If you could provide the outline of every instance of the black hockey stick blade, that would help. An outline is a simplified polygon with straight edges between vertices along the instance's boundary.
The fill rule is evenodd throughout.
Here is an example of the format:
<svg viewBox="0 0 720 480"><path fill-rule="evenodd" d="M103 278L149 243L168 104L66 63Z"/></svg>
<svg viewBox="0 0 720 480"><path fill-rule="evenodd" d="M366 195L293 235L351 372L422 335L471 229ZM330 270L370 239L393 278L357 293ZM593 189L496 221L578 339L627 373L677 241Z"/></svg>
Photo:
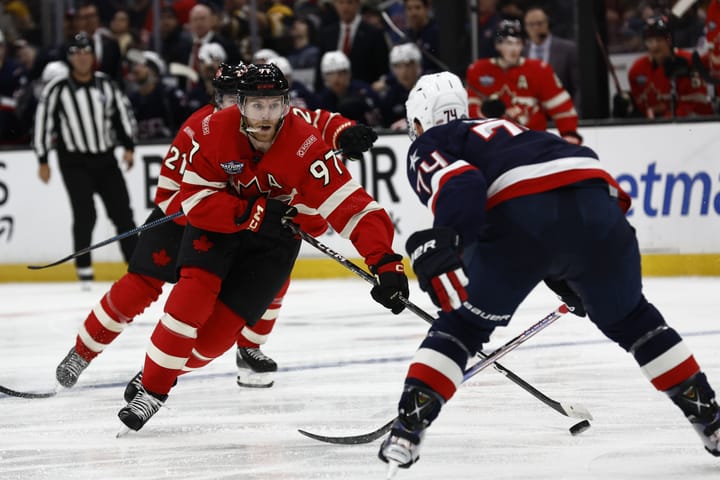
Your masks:
<svg viewBox="0 0 720 480"><path fill-rule="evenodd" d="M57 393L56 389L50 392L39 393L37 392L23 392L11 389L0 385L0 393L10 396L21 398L32 399L36 399L49 398L55 396Z"/></svg>
<svg viewBox="0 0 720 480"><path fill-rule="evenodd" d="M28 265L27 268L33 270L38 270L56 266L83 255L93 250L133 235L137 234L178 217L184 214L182 212L177 212L142 225L133 229L117 235L73 253L54 262L44 265Z"/></svg>
<svg viewBox="0 0 720 480"><path fill-rule="evenodd" d="M298 428L298 432L307 437L326 443L352 445L370 443L380 438L390 431L392 425L395 419L393 419L375 431L366 434L351 436L332 437L315 434Z"/></svg>

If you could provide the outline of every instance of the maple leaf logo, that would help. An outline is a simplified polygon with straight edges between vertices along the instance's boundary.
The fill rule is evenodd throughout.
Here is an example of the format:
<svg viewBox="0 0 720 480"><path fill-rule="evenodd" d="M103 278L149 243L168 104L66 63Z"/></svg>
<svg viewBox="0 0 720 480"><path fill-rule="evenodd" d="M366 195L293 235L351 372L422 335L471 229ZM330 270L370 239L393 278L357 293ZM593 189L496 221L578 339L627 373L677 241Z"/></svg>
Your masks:
<svg viewBox="0 0 720 480"><path fill-rule="evenodd" d="M152 255L153 263L159 266L164 267L168 265L172 259L167 253L165 249L163 249L158 252L153 252Z"/></svg>
<svg viewBox="0 0 720 480"><path fill-rule="evenodd" d="M202 235L197 239L193 241L193 247L196 251L201 252L208 252L214 245L207 237L206 235Z"/></svg>

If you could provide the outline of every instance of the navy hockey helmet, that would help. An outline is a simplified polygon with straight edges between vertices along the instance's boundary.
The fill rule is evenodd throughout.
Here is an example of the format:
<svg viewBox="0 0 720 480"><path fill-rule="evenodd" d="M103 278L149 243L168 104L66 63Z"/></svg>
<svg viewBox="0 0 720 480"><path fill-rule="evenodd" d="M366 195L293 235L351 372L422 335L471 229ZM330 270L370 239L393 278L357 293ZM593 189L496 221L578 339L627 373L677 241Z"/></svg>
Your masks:
<svg viewBox="0 0 720 480"><path fill-rule="evenodd" d="M671 40L671 30L668 17L661 15L657 15L647 18L643 27L643 37L644 39L652 37L663 37Z"/></svg>
<svg viewBox="0 0 720 480"><path fill-rule="evenodd" d="M519 20L502 20L498 25L495 31L495 42L499 42L503 41L506 37L514 37L524 39L524 32L521 24Z"/></svg>
<svg viewBox="0 0 720 480"><path fill-rule="evenodd" d="M68 56L74 53L81 51L87 51L94 52L94 43L92 38L86 33L81 31L73 36L67 44L66 53Z"/></svg>

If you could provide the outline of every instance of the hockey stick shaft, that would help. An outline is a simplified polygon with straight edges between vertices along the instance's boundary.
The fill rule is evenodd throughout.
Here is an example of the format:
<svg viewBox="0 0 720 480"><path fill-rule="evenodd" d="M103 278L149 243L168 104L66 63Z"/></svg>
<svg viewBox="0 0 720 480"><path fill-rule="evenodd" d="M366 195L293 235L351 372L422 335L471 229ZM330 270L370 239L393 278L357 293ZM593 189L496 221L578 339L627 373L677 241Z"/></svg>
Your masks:
<svg viewBox="0 0 720 480"><path fill-rule="evenodd" d="M49 398L55 396L57 393L57 391L52 391L43 393L31 392L25 392L14 390L4 386L0 385L0 393L10 396L21 398L32 399Z"/></svg>
<svg viewBox="0 0 720 480"><path fill-rule="evenodd" d="M389 28L404 41L409 41L408 37L402 30L397 27L389 16L385 11L381 11L381 15L383 19ZM443 70L451 71L448 65L434 55L422 46L415 43L425 56Z"/></svg>
<svg viewBox="0 0 720 480"><path fill-rule="evenodd" d="M587 419L592 419L592 417L585 407L580 405L566 404L557 401L550 398L508 369L499 363L494 362L494 368L523 389L545 404L559 413L566 416ZM295 224L289 225L302 239L355 273L369 283L375 285L375 278L362 268L355 264L305 232L299 229ZM410 301L403 298L403 302L409 310L428 323L432 324L434 320L432 316ZM480 351L479 355L485 360L489 357Z"/></svg>
<svg viewBox="0 0 720 480"><path fill-rule="evenodd" d="M43 265L31 265L27 266L28 269L35 270L43 269L55 266L83 255L93 250L128 237L150 229L183 215L183 212L176 212L176 213L163 217L130 230L80 250L49 264Z"/></svg>
<svg viewBox="0 0 720 480"><path fill-rule="evenodd" d="M506 354L513 350L551 324L563 315L568 311L567 307L563 304L544 318L488 355L482 360L465 370L463 382L465 382ZM322 436L301 430L298 431L304 435L317 440L329 443L344 444L359 444L372 442L389 432L394 421L394 419L388 422L378 429L370 433L355 436L335 437Z"/></svg>

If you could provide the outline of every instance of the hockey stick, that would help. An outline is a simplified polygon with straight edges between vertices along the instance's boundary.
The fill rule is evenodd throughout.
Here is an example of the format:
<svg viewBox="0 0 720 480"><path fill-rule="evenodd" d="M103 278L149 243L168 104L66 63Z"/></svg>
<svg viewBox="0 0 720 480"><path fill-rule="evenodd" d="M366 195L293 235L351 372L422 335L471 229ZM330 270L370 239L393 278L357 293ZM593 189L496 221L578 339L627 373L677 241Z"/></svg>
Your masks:
<svg viewBox="0 0 720 480"><path fill-rule="evenodd" d="M80 250L49 264L39 266L37 265L31 265L27 266L28 269L35 270L43 269L55 266L85 254L93 250L114 242L136 234L152 228L161 224L172 220L184 214L181 212L176 212L176 213L160 218L110 238L103 241Z"/></svg>
<svg viewBox="0 0 720 480"><path fill-rule="evenodd" d="M568 312L567 306L563 304L544 318L490 354L485 358L472 366L465 371L463 379L463 383L467 381L475 375L538 333ZM328 443L341 444L361 444L371 442L381 437L390 431L392 425L396 418L394 418L378 429L370 433L354 436L335 437L323 436L300 430L300 433L310 438Z"/></svg>
<svg viewBox="0 0 720 480"><path fill-rule="evenodd" d="M6 395L20 398L35 399L54 397L57 393L55 390L50 392L43 393L23 392L14 390L0 385L0 393L6 394Z"/></svg>
<svg viewBox="0 0 720 480"><path fill-rule="evenodd" d="M385 11L381 11L381 15L383 19L389 28L404 41L408 42L410 41L407 36L402 30L397 27L389 16ZM442 61L422 46L417 44L414 44L418 47L425 56L443 70L451 71L448 65Z"/></svg>
<svg viewBox="0 0 720 480"><path fill-rule="evenodd" d="M567 404L551 399L508 369L496 362L491 362L496 370L538 399L564 416L591 420L593 415L581 404ZM305 232L301 230L294 224L288 223L289 227L304 240L319 250L332 258L368 282L375 285L375 279L366 271ZM428 323L432 324L434 320L432 316L408 300L403 298L403 302L407 308ZM319 439L315 434L301 430L301 433L312 438ZM477 354L487 361L488 355L481 352Z"/></svg>
<svg viewBox="0 0 720 480"><path fill-rule="evenodd" d="M539 400L564 416L589 420L593 418L589 411L581 404L569 404L551 399L511 371L497 362L493 364L495 369ZM305 232L299 229L294 223L288 226L304 240L355 273L369 283L375 285L375 278L366 271ZM434 320L432 316L410 301L403 298L403 302L409 310L431 325ZM477 355L485 359L489 356L480 351Z"/></svg>

